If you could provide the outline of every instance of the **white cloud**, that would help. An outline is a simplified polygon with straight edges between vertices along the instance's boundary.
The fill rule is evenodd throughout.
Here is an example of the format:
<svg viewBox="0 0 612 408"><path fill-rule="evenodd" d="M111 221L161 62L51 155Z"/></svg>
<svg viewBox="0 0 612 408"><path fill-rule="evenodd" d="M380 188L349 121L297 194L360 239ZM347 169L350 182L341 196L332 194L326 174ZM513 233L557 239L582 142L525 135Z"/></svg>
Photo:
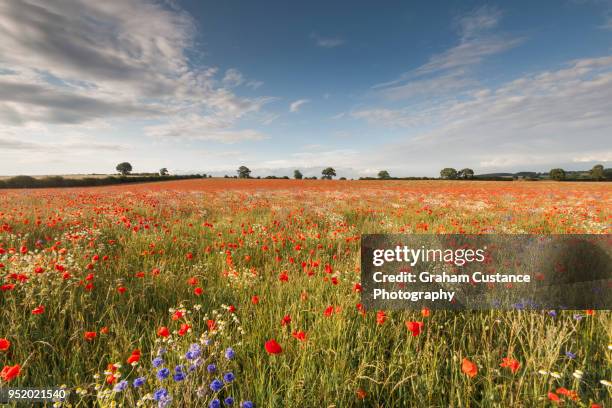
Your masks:
<svg viewBox="0 0 612 408"><path fill-rule="evenodd" d="M195 25L191 17L176 7L168 7L167 3L151 0L107 0L103 1L67 0L50 2L43 0L0 0L0 119L4 124L19 128L35 123L44 125L59 124L75 127L102 120L129 119L154 119L171 129L187 118L197 123L221 124L201 130L213 140L257 139L257 132L250 130L232 130L240 119L261 109L272 98L243 98L230 89L245 82L244 76L236 69L228 69L220 81L215 78L219 71L214 67L195 67L187 58L187 51L194 53ZM251 87L257 88L257 81L250 81ZM61 131L56 137L63 137Z"/></svg>
<svg viewBox="0 0 612 408"><path fill-rule="evenodd" d="M338 47L345 44L345 40L338 37L322 37L316 33L312 33L310 37L314 40L316 45L323 48L333 48Z"/></svg>
<svg viewBox="0 0 612 408"><path fill-rule="evenodd" d="M405 73L393 81L377 84L373 88L389 99L404 99L418 96L436 94L463 89L475 82L470 76L474 67L482 63L486 57L501 53L517 46L522 42L523 38L510 38L493 34L491 30L497 26L502 13L497 9L483 6L457 19L459 42L456 46L430 57L429 61L413 70Z"/></svg>
<svg viewBox="0 0 612 408"><path fill-rule="evenodd" d="M295 101L290 104L290 112L294 112L292 113L298 112L301 107L302 106L307 103L310 102L308 99L300 99Z"/></svg>
<svg viewBox="0 0 612 408"><path fill-rule="evenodd" d="M351 113L352 117L387 126L404 127L411 130L405 141L382 148L384 159L390 163L408 160L416 166L426 166L435 159L438 165L465 166L479 166L483 168L530 168L567 163L583 163L610 160L609 150L597 151L593 146L609 147L609 133L612 128L612 63L612 56L597 58L576 60L558 69L535 73L523 76L494 88L476 88L465 94L450 99L444 104L433 107L411 105L400 109L371 108Z"/></svg>

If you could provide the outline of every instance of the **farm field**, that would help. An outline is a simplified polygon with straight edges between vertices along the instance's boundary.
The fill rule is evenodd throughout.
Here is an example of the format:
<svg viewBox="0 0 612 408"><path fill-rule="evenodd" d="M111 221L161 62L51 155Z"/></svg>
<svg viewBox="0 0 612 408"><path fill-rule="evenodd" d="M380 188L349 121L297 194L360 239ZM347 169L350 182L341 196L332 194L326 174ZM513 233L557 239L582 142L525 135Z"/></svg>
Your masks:
<svg viewBox="0 0 612 408"><path fill-rule="evenodd" d="M62 386L71 393L63 406L346 407L523 407L546 406L604 407L612 405L612 315L610 311L521 311L455 312L423 310L419 312L365 311L360 304L359 239L364 233L489 233L522 234L610 233L612 229L612 189L609 183L410 181L362 181L201 179L120 186L0 191L0 369L0 386Z"/></svg>

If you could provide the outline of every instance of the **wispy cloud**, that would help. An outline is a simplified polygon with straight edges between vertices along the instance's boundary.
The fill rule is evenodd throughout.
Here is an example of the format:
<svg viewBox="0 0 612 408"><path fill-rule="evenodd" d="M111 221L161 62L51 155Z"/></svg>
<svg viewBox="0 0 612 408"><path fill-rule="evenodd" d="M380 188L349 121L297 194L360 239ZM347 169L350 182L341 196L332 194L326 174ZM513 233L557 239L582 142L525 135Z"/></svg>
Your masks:
<svg viewBox="0 0 612 408"><path fill-rule="evenodd" d="M482 6L456 19L459 41L457 45L443 52L431 56L428 62L414 69L403 74L393 81L377 84L373 88L378 90L382 95L392 99L401 99L428 94L459 90L475 82L470 76L472 69L482 63L485 58L505 51L515 47L521 43L524 39L501 36L495 34L491 31L497 27L502 14L497 8Z"/></svg>
<svg viewBox="0 0 612 408"><path fill-rule="evenodd" d="M341 38L337 37L323 37L316 33L311 33L310 37L314 40L315 44L319 47L326 48L333 48L341 46L345 44L345 40Z"/></svg>
<svg viewBox="0 0 612 408"><path fill-rule="evenodd" d="M301 107L305 104L310 102L310 100L306 99L300 99L291 103L289 108L290 112L294 113L299 111Z"/></svg>

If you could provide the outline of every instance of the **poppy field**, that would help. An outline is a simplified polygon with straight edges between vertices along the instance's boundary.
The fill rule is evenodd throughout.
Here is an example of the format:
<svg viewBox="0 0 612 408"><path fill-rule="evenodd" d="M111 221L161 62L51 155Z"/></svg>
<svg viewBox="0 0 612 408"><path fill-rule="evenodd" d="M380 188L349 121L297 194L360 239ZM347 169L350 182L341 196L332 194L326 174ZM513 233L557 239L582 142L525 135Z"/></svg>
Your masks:
<svg viewBox="0 0 612 408"><path fill-rule="evenodd" d="M206 179L94 188L0 191L0 387L63 387L70 393L67 400L54 406L263 407L522 407L545 406L606 407L612 403L612 314L608 311L578 310L455 312L430 310L395 312L364 309L360 303L360 235L367 233L490 233L519 234L610 233L612 229L612 190L609 183L413 181L230 180Z"/></svg>

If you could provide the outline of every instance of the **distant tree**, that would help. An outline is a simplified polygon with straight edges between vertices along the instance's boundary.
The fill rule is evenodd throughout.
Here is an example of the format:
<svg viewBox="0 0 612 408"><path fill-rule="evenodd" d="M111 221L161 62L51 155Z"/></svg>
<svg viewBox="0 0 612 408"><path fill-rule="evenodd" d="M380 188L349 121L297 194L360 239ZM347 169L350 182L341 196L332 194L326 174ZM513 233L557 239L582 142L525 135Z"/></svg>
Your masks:
<svg viewBox="0 0 612 408"><path fill-rule="evenodd" d="M347 180L346 177L340 177L339 180Z"/></svg>
<svg viewBox="0 0 612 408"><path fill-rule="evenodd" d="M328 179L330 180L337 175L334 169L330 167L329 167L327 168L326 168L322 171L323 179Z"/></svg>
<svg viewBox="0 0 612 408"><path fill-rule="evenodd" d="M388 171L386 170L381 170L380 172L379 170L378 177L380 179L389 179L391 177Z"/></svg>
<svg viewBox="0 0 612 408"><path fill-rule="evenodd" d="M238 177L241 178L250 178L250 175L251 171L248 167L244 166L240 166L238 170L237 169Z"/></svg>
<svg viewBox="0 0 612 408"><path fill-rule="evenodd" d="M159 175L162 176L166 176L170 173L168 173L168 169L164 167L159 170Z"/></svg>
<svg viewBox="0 0 612 408"><path fill-rule="evenodd" d="M301 170L296 169L294 172L294 178L298 180L301 180L303 178L303 174L299 171Z"/></svg>
<svg viewBox="0 0 612 408"><path fill-rule="evenodd" d="M458 173L456 169L452 168L445 168L440 171L440 177L444 179L456 179L458 175Z"/></svg>
<svg viewBox="0 0 612 408"><path fill-rule="evenodd" d="M554 168L549 171L549 175L551 179L556 180L558 181L563 180L566 178L566 174L564 170L560 168Z"/></svg>
<svg viewBox="0 0 612 408"><path fill-rule="evenodd" d="M604 167L603 165L599 164L593 167L590 172L590 175L592 179L597 180L599 181L604 179L605 178Z"/></svg>
<svg viewBox="0 0 612 408"><path fill-rule="evenodd" d="M466 179L472 179L474 176L474 172L472 169L468 168L463 168L465 169L460 170L458 174L459 178Z"/></svg>
<svg viewBox="0 0 612 408"><path fill-rule="evenodd" d="M116 167L116 170L124 176L129 174L132 170L132 165L128 162L121 162L123 163L119 163Z"/></svg>
<svg viewBox="0 0 612 408"><path fill-rule="evenodd" d="M605 169L604 170L604 176L606 179L607 180L612 180L612 168L607 168Z"/></svg>

